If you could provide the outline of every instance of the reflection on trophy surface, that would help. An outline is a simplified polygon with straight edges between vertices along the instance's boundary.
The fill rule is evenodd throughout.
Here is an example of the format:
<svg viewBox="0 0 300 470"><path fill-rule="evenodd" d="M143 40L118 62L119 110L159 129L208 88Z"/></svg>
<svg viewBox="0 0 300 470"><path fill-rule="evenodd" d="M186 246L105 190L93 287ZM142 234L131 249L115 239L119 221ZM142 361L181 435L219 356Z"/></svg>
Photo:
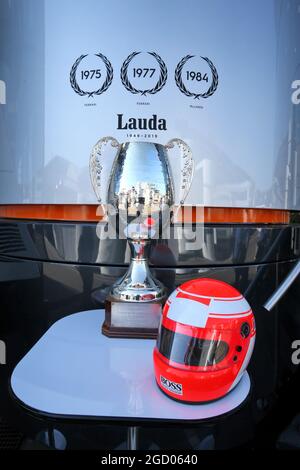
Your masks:
<svg viewBox="0 0 300 470"><path fill-rule="evenodd" d="M106 301L106 314L102 332L108 336L117 337L155 338L163 304L166 299L166 290L162 284L152 276L148 264L148 252L151 240L158 237L161 228L170 222L170 211L175 204L174 185L168 158L168 150L177 145L181 151L182 159L180 205L184 202L190 187L193 175L193 161L190 148L181 139L173 139L165 146L160 144L147 142L132 142L120 144L112 137L106 137L99 140L93 149L90 159L90 172L92 184L99 203L101 203L101 174L105 160L103 154L105 146L110 145L115 148L117 152L113 162L108 185L106 203L114 207L119 220L119 233L123 231L130 244L132 259L127 273L113 285Z"/></svg>

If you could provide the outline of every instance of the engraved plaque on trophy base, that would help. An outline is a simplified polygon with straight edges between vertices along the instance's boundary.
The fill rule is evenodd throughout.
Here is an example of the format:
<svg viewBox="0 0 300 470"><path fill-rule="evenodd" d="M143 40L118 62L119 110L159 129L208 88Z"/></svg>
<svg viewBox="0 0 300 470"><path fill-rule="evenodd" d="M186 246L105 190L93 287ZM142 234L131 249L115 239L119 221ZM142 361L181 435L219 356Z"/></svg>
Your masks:
<svg viewBox="0 0 300 470"><path fill-rule="evenodd" d="M102 326L102 333L108 337L119 338L131 338L152 339L156 339L162 310L163 302L161 301L147 302L131 302L117 301L108 296L105 303L105 320Z"/></svg>

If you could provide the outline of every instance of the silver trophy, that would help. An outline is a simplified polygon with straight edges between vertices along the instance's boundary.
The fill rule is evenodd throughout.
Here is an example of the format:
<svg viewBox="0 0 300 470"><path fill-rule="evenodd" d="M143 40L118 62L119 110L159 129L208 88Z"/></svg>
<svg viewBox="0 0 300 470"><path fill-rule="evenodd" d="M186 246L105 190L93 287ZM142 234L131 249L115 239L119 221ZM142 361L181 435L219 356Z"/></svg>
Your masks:
<svg viewBox="0 0 300 470"><path fill-rule="evenodd" d="M151 274L148 263L148 252L151 239L157 238L159 229L163 225L170 222L170 213L175 204L174 185L168 158L168 150L176 146L181 150L181 177L179 207L183 204L191 186L194 168L194 163L191 151L188 145L180 139L173 139L165 145L147 142L129 142L120 144L113 137L104 137L94 146L90 158L90 174L93 187L99 203L101 204L101 175L103 167L103 156L106 146L112 146L117 150L112 166L107 191L106 203L113 207L119 219L124 225L124 233L130 245L132 257L129 268L125 275L113 285L106 301L105 308L105 319L102 329L103 334L112 337L156 338L158 326L163 304L166 298L166 288Z"/></svg>

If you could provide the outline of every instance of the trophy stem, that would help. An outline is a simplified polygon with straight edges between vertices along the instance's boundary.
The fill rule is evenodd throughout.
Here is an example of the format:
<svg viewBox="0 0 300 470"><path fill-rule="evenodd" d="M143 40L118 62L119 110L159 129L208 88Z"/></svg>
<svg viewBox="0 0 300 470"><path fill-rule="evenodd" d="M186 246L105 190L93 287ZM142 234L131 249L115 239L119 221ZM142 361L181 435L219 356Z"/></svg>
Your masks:
<svg viewBox="0 0 300 470"><path fill-rule="evenodd" d="M111 296L119 300L130 302L141 302L162 301L165 299L166 293L164 286L152 276L148 263L148 256L150 245L150 240L136 240L128 239L131 251L131 261L127 272L114 286L111 293Z"/></svg>
<svg viewBox="0 0 300 470"><path fill-rule="evenodd" d="M128 239L129 244L131 252L131 260L140 261L145 261L148 259L149 253L150 244L150 240L134 240Z"/></svg>

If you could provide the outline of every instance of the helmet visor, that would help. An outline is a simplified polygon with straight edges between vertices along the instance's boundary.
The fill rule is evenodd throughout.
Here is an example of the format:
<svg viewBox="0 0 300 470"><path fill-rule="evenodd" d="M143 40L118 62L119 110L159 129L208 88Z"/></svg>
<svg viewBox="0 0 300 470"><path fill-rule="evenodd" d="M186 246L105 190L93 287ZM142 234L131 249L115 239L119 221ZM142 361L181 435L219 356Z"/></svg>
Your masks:
<svg viewBox="0 0 300 470"><path fill-rule="evenodd" d="M229 348L228 343L218 337L221 333L214 330L210 336L212 339L204 339L190 336L170 330L161 325L160 335L158 336L157 347L160 353L171 362L174 362L185 366L200 367L209 367L214 366L222 362L228 354Z"/></svg>

